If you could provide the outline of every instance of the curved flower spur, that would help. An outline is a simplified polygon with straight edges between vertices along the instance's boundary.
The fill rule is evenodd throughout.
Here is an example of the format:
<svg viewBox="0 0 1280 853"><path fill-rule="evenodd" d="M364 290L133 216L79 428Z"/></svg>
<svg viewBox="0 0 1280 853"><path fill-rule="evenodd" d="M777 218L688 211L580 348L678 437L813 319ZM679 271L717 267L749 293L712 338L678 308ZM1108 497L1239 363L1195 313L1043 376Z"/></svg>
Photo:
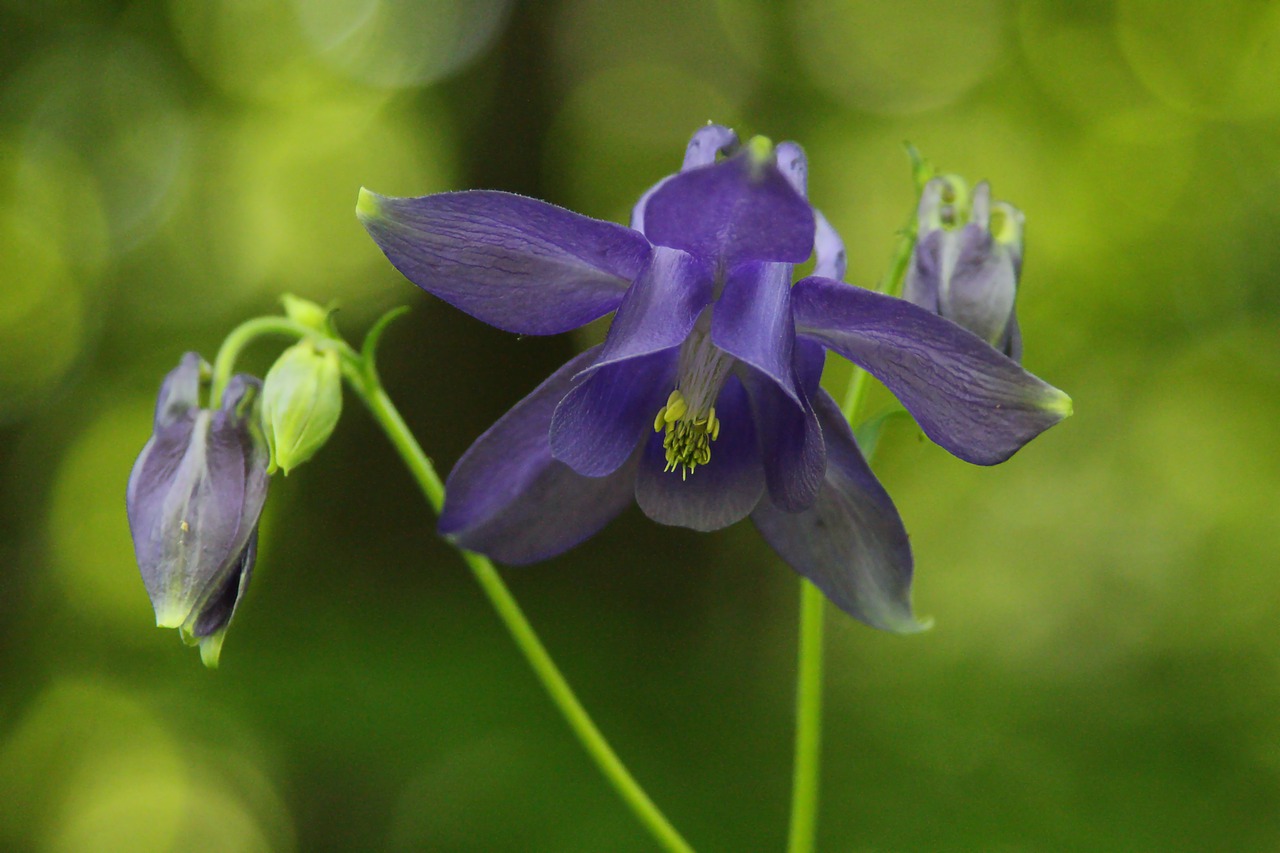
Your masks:
<svg viewBox="0 0 1280 853"><path fill-rule="evenodd" d="M871 626L897 631L918 629L910 604L912 560L906 531L890 498L871 472L835 402L818 386L826 348L833 349L876 376L897 396L930 438L960 458L979 464L998 464L1071 411L1069 399L963 328L914 304L843 283L843 249L838 236L806 200L806 162L799 146L756 138L741 146L731 130L711 125L693 134L681 172L658 183L640 199L628 228L582 216L537 200L496 191L472 191L393 199L362 190L356 213L388 258L413 283L488 324L519 334L558 334L617 311L604 343L572 359L485 432L461 458L448 479L440 530L460 545L506 563L525 564L561 553L595 533L634 499L652 520L707 532L750 516L777 553L843 610ZM815 274L792 285L793 268L816 252Z"/></svg>

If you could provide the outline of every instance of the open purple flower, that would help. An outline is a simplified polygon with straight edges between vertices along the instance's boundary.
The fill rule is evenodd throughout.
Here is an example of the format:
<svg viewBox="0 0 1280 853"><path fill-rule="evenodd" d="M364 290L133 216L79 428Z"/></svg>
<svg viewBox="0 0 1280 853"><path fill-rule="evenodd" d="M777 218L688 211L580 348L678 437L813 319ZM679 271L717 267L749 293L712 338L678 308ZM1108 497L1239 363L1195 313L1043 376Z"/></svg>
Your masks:
<svg viewBox="0 0 1280 853"><path fill-rule="evenodd" d="M838 408L818 384L827 347L866 367L896 394L932 439L963 459L982 464L998 463L1069 412L1069 399L968 332L912 304L842 283L844 251L837 235L805 200L805 159L798 145L755 139L740 148L732 131L710 125L692 136L681 172L658 183L641 198L629 228L584 217L540 201L499 192L471 191L397 200L362 191L357 214L393 264L415 284L491 325L520 334L555 334L617 311L605 342L569 361L479 438L451 471L440 529L460 545L507 563L525 564L561 553L596 532L634 499L653 521L707 531L751 516L772 547L846 612L873 626L902 631L918 627L910 609L911 554L900 516L860 453ZM816 251L816 274L792 285L793 268Z"/></svg>
<svg viewBox="0 0 1280 853"><path fill-rule="evenodd" d="M188 353L164 381L158 398L153 435L136 460L127 486L126 505L137 560L160 627L178 628L186 642L199 645L205 665L216 666L227 628L249 581L256 555L257 527L267 490L269 453L257 419L261 381L245 374L235 375L228 383L218 409L201 409L198 396L206 367L196 353Z"/></svg>

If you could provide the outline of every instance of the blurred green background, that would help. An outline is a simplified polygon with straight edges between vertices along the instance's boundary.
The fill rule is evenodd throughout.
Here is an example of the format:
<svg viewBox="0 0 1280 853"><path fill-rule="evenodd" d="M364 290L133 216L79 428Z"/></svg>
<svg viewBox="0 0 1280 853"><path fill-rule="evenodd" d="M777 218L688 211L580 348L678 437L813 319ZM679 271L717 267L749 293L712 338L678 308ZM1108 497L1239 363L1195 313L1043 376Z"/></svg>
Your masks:
<svg viewBox="0 0 1280 853"><path fill-rule="evenodd" d="M233 324L275 309L281 291L342 303L341 325L352 336L397 303L415 309L388 332L381 357L387 387L444 471L477 435L588 339L508 337L418 292L387 264L352 215L359 186L399 196L482 186L520 192L621 222L641 190L678 167L688 134L709 119L807 147L813 197L848 242L851 282L877 281L914 198L902 141L1025 210L1029 246L1019 302L1029 369L1073 394L1077 415L993 470L961 464L901 424L886 437L876 465L914 536L917 610L936 619L934 631L907 639L882 635L831 612L821 849L835 851L1259 851L1280 849L1280 345L1280 2L804 0L392 2L388 0L0 0L0 849L72 850L648 851L652 846L556 716L379 433L352 400L334 440L313 463L272 485L256 574L215 673L153 621L128 540L122 493L132 461L147 437L157 384L187 348L211 356ZM797 582L746 523L712 536L656 527L633 509L591 542L550 563L504 573L571 681L648 790L699 850L779 850L784 842L789 792ZM279 350L261 344L244 365L261 373Z"/></svg>

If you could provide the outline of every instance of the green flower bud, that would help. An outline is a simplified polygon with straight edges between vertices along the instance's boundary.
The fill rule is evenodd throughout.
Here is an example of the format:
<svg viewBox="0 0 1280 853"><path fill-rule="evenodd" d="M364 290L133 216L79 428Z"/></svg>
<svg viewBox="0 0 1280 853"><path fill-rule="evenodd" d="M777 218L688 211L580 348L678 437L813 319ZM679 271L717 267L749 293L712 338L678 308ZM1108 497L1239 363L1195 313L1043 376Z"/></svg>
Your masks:
<svg viewBox="0 0 1280 853"><path fill-rule="evenodd" d="M329 322L331 311L314 302L294 296L290 294L285 294L280 298L286 315L292 320L308 328L326 335L331 335L331 328Z"/></svg>
<svg viewBox="0 0 1280 853"><path fill-rule="evenodd" d="M341 413L342 402L340 365L337 351L327 347L317 347L313 341L304 340L285 351L267 373L264 383L262 408L265 431L270 451L270 473L280 468L287 475L289 471L311 458L327 440L333 431Z"/></svg>

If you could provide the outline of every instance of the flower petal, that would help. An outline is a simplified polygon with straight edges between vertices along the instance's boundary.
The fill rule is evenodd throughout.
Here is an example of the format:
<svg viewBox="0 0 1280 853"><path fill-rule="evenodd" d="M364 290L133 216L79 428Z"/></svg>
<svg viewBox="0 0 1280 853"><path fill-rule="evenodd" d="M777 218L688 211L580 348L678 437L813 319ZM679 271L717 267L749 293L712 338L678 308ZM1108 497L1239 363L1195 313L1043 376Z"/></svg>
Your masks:
<svg viewBox="0 0 1280 853"><path fill-rule="evenodd" d="M653 433L646 443L635 482L635 497L643 513L658 523L706 531L719 529L746 517L759 501L765 485L756 436L744 389L734 377L729 377L719 396L716 409L722 428L719 438L712 445L711 460L685 476L682 471L664 471L666 464L662 433Z"/></svg>
<svg viewBox="0 0 1280 853"><path fill-rule="evenodd" d="M789 565L816 585L837 607L870 626L900 633L918 631L925 627L914 618L910 602L912 560L908 538L897 510L859 452L849 428L831 397L821 390L813 401L827 441L827 467L824 482L811 508L792 514L764 500L751 516L762 535Z"/></svg>
<svg viewBox="0 0 1280 853"><path fill-rule="evenodd" d="M703 258L716 258L729 268L743 261L803 262L811 254L815 228L812 210L779 170L771 156L762 162L751 150L718 163L683 173L662 184L648 201L644 220L646 236L655 244L677 248Z"/></svg>
<svg viewBox="0 0 1280 853"><path fill-rule="evenodd" d="M847 270L847 255L842 239L822 214L815 209L816 227L814 245L815 262L814 275L830 278L837 280L843 280Z"/></svg>
<svg viewBox="0 0 1280 853"><path fill-rule="evenodd" d="M572 386L573 378L598 355L598 347L573 358L507 413L470 447L449 474L439 530L459 545L510 564L526 564L562 553L595 533L632 501L635 459L604 478L583 477L552 457L548 436L554 408Z"/></svg>
<svg viewBox="0 0 1280 853"><path fill-rule="evenodd" d="M925 233L917 240L905 274L903 292L904 299L932 313L939 313L939 286L943 273L943 260L944 244L949 238L947 233L939 229ZM830 278L838 278L834 276L826 276Z"/></svg>
<svg viewBox="0 0 1280 853"><path fill-rule="evenodd" d="M774 504L790 512L800 511L811 505L822 483L826 462L823 434L809 401L803 397L800 405L786 395L773 380L756 370L744 367L737 374L746 389L756 430L759 450L770 498Z"/></svg>
<svg viewBox="0 0 1280 853"><path fill-rule="evenodd" d="M994 345L999 345L1003 338L1014 307L1017 281L1011 254L996 247L989 231L975 223L970 223L954 234L957 244L954 262L946 287L939 292L939 313Z"/></svg>
<svg viewBox="0 0 1280 853"><path fill-rule="evenodd" d="M182 357L178 366L168 373L163 381L158 397L154 420L155 429L159 430L184 418L190 411L199 407L199 396L202 374L207 375L209 368L197 352L187 352Z"/></svg>
<svg viewBox="0 0 1280 853"><path fill-rule="evenodd" d="M675 348L594 368L565 395L556 408L550 424L550 446L553 457L585 476L601 477L612 473L630 457L673 387L678 353Z"/></svg>
<svg viewBox="0 0 1280 853"><path fill-rule="evenodd" d="M807 198L807 158L801 146L793 141L785 141L776 145L775 154L777 165L779 170L799 195Z"/></svg>
<svg viewBox="0 0 1280 853"><path fill-rule="evenodd" d="M718 125L708 125L694 132L687 146L681 170L685 171L714 163L720 153L732 153L738 146L738 138L732 130ZM643 194L632 210L630 225L632 229L644 233L645 212L648 201L659 188L674 176L667 176L655 184Z"/></svg>
<svg viewBox="0 0 1280 853"><path fill-rule="evenodd" d="M679 346L691 332L700 313L711 300L714 282L712 273L704 263L681 251L664 247L655 247L647 265L627 293L611 325L602 350L592 370L614 363Z"/></svg>
<svg viewBox="0 0 1280 853"><path fill-rule="evenodd" d="M988 465L1002 462L1039 433L1071 414L1071 400L1067 395L1034 376L964 329L908 302L824 278L810 277L797 284L791 295L798 333L833 349L864 368L885 383L911 413L928 436L951 453L972 463Z"/></svg>
<svg viewBox="0 0 1280 853"><path fill-rule="evenodd" d="M784 263L747 263L734 268L727 277L721 296L713 308L711 324L712 343L720 349L768 376L800 407L801 401L795 382L793 361L796 326L792 317L790 280L792 265Z"/></svg>
<svg viewBox="0 0 1280 853"><path fill-rule="evenodd" d="M396 268L416 285L490 325L519 334L554 334L580 326L615 309L648 257L650 246L641 234L618 225L588 218L534 199L495 191L470 191L411 198L387 198L362 189L356 212L367 230Z"/></svg>

